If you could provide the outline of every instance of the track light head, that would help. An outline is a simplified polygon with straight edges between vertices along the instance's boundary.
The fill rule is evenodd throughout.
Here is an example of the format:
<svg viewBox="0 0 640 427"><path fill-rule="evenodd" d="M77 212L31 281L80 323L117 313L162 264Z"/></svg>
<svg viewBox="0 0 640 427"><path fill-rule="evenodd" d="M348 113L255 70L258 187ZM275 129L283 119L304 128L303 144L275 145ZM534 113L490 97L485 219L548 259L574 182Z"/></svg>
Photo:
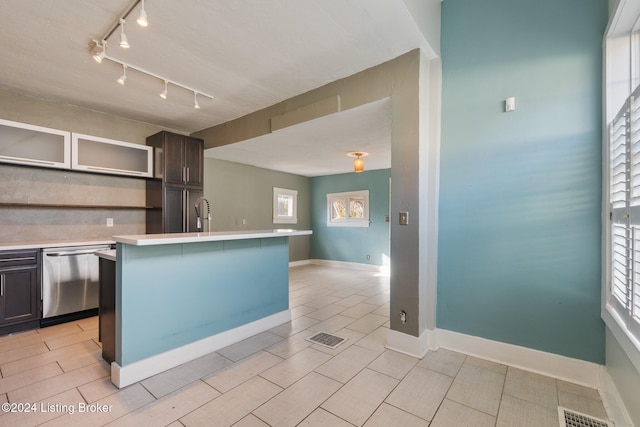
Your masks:
<svg viewBox="0 0 640 427"><path fill-rule="evenodd" d="M120 18L120 26L121 30L120 39L120 47L125 48L129 48L130 46L128 42L128 39L124 31L125 20L122 18Z"/></svg>
<svg viewBox="0 0 640 427"><path fill-rule="evenodd" d="M194 109L200 109L200 106L197 99L197 92L194 91Z"/></svg>
<svg viewBox="0 0 640 427"><path fill-rule="evenodd" d="M124 85L127 78L126 73L127 66L123 64L123 75L117 79L117 81L120 85Z"/></svg>
<svg viewBox="0 0 640 427"><path fill-rule="evenodd" d="M92 55L93 57L96 62L101 63L104 58L106 55L106 41L103 40L102 43L96 42L95 43L91 50Z"/></svg>
<svg viewBox="0 0 640 427"><path fill-rule="evenodd" d="M138 24L143 27L147 27L148 26L148 22L147 15L144 5L144 0L142 0L141 8L137 21Z"/></svg>
<svg viewBox="0 0 640 427"><path fill-rule="evenodd" d="M167 99L168 89L168 82L166 79L164 82L164 90L159 96L163 99Z"/></svg>

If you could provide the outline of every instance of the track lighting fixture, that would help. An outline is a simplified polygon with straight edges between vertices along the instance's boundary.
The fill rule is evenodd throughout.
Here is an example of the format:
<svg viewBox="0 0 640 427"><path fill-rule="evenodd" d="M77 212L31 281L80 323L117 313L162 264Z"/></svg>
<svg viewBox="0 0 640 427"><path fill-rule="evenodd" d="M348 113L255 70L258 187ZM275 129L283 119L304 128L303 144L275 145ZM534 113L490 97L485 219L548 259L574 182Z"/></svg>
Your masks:
<svg viewBox="0 0 640 427"><path fill-rule="evenodd" d="M123 73L121 77L117 79L117 81L120 85L124 85L127 78L126 73L127 66L123 64Z"/></svg>
<svg viewBox="0 0 640 427"><path fill-rule="evenodd" d="M168 81L166 80L164 80L164 90L159 96L164 99L167 99L168 89Z"/></svg>
<svg viewBox="0 0 640 427"><path fill-rule="evenodd" d="M194 91L194 109L200 109L200 106L197 99L197 92Z"/></svg>
<svg viewBox="0 0 640 427"><path fill-rule="evenodd" d="M130 46L128 42L128 39L124 31L125 19L121 18L120 19L120 27L121 31L120 38L120 47L128 49Z"/></svg>
<svg viewBox="0 0 640 427"><path fill-rule="evenodd" d="M148 21L144 0L136 0L101 39L101 41L93 40L90 46L90 51L93 58L99 63L105 59L123 66L123 73L121 77L116 80L119 84L124 85L127 78L127 69L132 69L138 72L160 80L164 82L164 88L163 92L159 94L161 98L167 99L169 82L173 85L193 93L194 95L194 109L200 109L197 96L213 99L213 96L209 95L190 87L165 78L157 74L139 67L107 55L106 51L107 45L107 41L120 26L120 46L124 48L130 48L124 28L126 20L133 10L140 4L140 8L139 15L137 19L138 24L144 27L148 26Z"/></svg>
<svg viewBox="0 0 640 427"><path fill-rule="evenodd" d="M144 4L144 0L142 0L141 3L141 8L137 21L138 24L143 27L147 27L148 26L148 22L147 15Z"/></svg>
<svg viewBox="0 0 640 427"><path fill-rule="evenodd" d="M92 49L92 53L93 57L96 62L101 63L104 58L105 58L106 54L106 41L104 40L103 39L102 43L95 42L95 44L93 48Z"/></svg>

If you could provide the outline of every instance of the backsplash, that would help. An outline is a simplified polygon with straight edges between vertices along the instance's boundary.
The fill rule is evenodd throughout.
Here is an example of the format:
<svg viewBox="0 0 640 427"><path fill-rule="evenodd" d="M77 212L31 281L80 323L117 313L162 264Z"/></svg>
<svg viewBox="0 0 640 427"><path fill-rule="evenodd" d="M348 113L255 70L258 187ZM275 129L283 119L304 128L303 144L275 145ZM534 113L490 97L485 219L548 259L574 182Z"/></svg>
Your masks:
<svg viewBox="0 0 640 427"><path fill-rule="evenodd" d="M28 167L0 164L0 243L5 243L41 240L64 240L107 239L116 234L145 234L145 209L139 207L145 206L145 180L140 178L121 177L61 170ZM28 204L103 206L118 206L118 208L68 207L33 207ZM106 227L107 218L113 218L114 227ZM130 206L138 208L121 208Z"/></svg>

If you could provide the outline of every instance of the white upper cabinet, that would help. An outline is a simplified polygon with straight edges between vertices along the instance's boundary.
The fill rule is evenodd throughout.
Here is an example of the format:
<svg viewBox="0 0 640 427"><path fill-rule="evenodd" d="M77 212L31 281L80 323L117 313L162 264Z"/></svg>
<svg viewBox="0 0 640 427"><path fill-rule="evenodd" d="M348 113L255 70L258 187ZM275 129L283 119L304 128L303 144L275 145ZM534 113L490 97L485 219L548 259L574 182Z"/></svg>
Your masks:
<svg viewBox="0 0 640 427"><path fill-rule="evenodd" d="M152 147L81 134L72 133L72 169L92 172L147 177L153 177L153 170Z"/></svg>
<svg viewBox="0 0 640 427"><path fill-rule="evenodd" d="M71 151L70 132L26 124L0 119L0 162L64 169L70 168Z"/></svg>

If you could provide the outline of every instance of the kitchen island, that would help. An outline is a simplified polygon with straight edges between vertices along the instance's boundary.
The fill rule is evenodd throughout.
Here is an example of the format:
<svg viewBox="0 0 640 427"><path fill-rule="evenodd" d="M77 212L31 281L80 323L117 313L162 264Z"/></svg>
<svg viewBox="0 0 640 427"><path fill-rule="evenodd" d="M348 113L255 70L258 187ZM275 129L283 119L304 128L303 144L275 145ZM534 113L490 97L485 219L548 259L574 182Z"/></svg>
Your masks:
<svg viewBox="0 0 640 427"><path fill-rule="evenodd" d="M111 364L111 381L120 388L136 382L279 325L290 320L288 287L289 237L312 234L307 230L260 230L258 231L160 234L124 236L113 236L116 243L115 314L115 359Z"/></svg>

